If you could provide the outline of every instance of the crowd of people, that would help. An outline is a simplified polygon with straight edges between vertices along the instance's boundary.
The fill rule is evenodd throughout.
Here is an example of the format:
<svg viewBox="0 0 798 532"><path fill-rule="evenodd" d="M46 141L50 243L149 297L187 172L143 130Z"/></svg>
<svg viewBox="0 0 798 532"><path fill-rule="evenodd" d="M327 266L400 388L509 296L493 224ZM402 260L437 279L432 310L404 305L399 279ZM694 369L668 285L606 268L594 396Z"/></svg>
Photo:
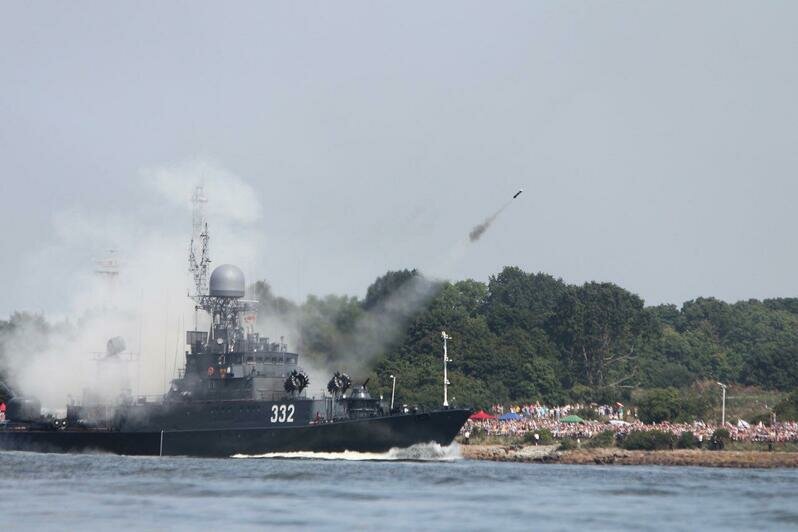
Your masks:
<svg viewBox="0 0 798 532"><path fill-rule="evenodd" d="M501 404L496 404L492 406L490 410L492 414L498 417L506 413L515 413L527 418L544 419L559 419L575 413L582 412L588 410L598 416L606 417L608 419L623 419L625 414L623 403L616 403L613 405L606 405L586 404L578 403L551 407L537 403L533 404L514 405L506 407Z"/></svg>
<svg viewBox="0 0 798 532"><path fill-rule="evenodd" d="M579 404L551 407L538 404L511 406L494 405L490 410L491 418L480 420L468 420L461 431L462 435L471 435L475 428L481 429L489 436L523 436L529 433L534 434L546 429L557 439L567 438L587 439L605 431L613 431L619 438L633 431L643 431L658 430L672 433L678 436L685 432L692 432L699 442L709 441L713 434L722 425L697 421L686 423L675 423L667 422L646 424L639 420L634 409L628 410L620 402L613 405L587 405ZM750 424L742 420L738 420L734 423L727 421L724 426L733 441L752 442L798 442L798 421L774 422L769 426L762 423ZM573 413L595 412L595 420L574 420ZM506 416L512 412L518 416ZM510 419L499 419L503 416Z"/></svg>

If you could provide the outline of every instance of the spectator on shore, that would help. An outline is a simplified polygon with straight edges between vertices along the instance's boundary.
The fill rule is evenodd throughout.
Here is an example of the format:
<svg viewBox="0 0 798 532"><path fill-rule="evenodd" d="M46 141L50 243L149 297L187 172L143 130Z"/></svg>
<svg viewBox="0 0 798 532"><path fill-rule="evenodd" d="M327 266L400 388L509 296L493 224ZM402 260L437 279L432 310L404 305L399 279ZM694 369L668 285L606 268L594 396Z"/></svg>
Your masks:
<svg viewBox="0 0 798 532"><path fill-rule="evenodd" d="M622 420L623 406L619 403L612 405L583 405L578 403L569 405L549 407L537 403L525 405L512 405L506 411L519 413L523 418L512 421L487 420L483 421L469 420L461 430L461 434L468 440L474 427L480 427L487 435L510 436L522 436L531 432L537 446L540 430L547 429L557 438L590 438L604 431L613 431L617 437L639 430L657 430L670 432L677 436L684 432L693 432L698 442L698 446L702 448L704 440L709 441L716 429L721 428L720 424L712 424L696 421L689 423L676 423L666 422L650 424L644 424L636 418L628 423ZM776 422L770 427L765 427L761 422L755 425L744 423L733 424L727 422L725 427L729 432L732 441L755 442L798 442L798 422ZM581 423L562 423L560 419L576 411L583 411L591 408L600 420ZM505 412L505 405L498 404L491 407L492 412L499 415Z"/></svg>

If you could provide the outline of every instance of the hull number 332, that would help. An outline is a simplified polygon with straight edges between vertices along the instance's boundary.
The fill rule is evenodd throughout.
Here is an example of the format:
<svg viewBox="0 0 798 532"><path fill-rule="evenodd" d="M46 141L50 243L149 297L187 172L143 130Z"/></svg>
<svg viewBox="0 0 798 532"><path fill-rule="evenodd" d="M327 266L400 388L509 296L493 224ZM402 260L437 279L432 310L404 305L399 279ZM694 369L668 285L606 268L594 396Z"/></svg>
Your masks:
<svg viewBox="0 0 798 532"><path fill-rule="evenodd" d="M272 405L271 409L271 413L270 422L275 423L289 423L293 422L293 417L295 412L295 408L293 404L289 405Z"/></svg>

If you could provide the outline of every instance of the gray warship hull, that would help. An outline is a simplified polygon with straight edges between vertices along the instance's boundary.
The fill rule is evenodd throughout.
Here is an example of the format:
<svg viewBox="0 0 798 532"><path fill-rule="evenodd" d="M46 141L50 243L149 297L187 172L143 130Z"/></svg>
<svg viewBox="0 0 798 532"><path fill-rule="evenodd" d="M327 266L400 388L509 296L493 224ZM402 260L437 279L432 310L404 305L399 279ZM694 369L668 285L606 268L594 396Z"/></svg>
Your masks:
<svg viewBox="0 0 798 532"><path fill-rule="evenodd" d="M464 408L315 423L305 425L252 427L236 429L198 429L143 431L83 430L39 430L29 427L15 429L12 427L0 430L0 449L66 453L95 452L128 455L223 457L302 451L319 452L385 452L393 448L403 448L416 444L433 442L443 445L450 444L472 411Z"/></svg>

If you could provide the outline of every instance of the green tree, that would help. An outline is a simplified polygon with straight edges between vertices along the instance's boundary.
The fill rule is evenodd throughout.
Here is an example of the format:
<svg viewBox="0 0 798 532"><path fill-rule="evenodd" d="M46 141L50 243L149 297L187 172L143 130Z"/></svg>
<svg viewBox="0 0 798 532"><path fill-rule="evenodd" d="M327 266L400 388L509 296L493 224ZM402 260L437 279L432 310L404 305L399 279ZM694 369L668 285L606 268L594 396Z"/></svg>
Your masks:
<svg viewBox="0 0 798 532"><path fill-rule="evenodd" d="M500 274L490 277L484 312L491 330L500 335L510 329L520 329L529 331L535 328L542 328L548 318L554 313L557 303L568 288L562 281L547 274L529 274L516 267L505 267Z"/></svg>
<svg viewBox="0 0 798 532"><path fill-rule="evenodd" d="M774 408L774 411L780 421L798 421L798 390L795 390L777 404Z"/></svg>
<svg viewBox="0 0 798 532"><path fill-rule="evenodd" d="M676 442L676 437L672 433L658 430L653 430L649 431L633 431L626 435L621 444L624 449L631 450L647 450L645 451L658 450L673 449Z"/></svg>
<svg viewBox="0 0 798 532"><path fill-rule="evenodd" d="M405 269L397 271L390 271L375 280L368 288L364 299L362 305L365 310L370 310L387 301L390 297L409 283L421 276L416 269L410 270Z"/></svg>
<svg viewBox="0 0 798 532"><path fill-rule="evenodd" d="M704 417L709 407L709 402L702 394L682 391L672 388L665 388L661 389L649 389L643 391L637 401L639 419L645 423L659 423L664 421L687 422Z"/></svg>
<svg viewBox="0 0 798 532"><path fill-rule="evenodd" d="M656 325L648 313L644 312L643 301L637 296L610 283L587 283L582 286L568 290L558 303L556 313L548 320L548 330L562 351L566 365L579 382L591 386L616 385L633 379L636 367L635 363L646 337L656 333Z"/></svg>

